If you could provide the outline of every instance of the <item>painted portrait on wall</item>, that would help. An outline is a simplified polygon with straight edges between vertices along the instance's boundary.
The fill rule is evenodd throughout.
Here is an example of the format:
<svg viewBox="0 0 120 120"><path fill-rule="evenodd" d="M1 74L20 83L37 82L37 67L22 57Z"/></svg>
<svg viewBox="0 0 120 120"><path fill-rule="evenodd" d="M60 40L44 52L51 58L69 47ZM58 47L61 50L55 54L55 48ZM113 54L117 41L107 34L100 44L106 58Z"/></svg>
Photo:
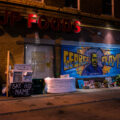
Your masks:
<svg viewBox="0 0 120 120"><path fill-rule="evenodd" d="M100 44L92 43L88 45L87 43L84 43L84 45L77 46L71 45L64 45L62 46L61 67L61 74L68 74L72 77L81 78L98 77L101 77L114 76L120 73L120 49L114 46L110 48L104 47L107 45L105 44Z"/></svg>

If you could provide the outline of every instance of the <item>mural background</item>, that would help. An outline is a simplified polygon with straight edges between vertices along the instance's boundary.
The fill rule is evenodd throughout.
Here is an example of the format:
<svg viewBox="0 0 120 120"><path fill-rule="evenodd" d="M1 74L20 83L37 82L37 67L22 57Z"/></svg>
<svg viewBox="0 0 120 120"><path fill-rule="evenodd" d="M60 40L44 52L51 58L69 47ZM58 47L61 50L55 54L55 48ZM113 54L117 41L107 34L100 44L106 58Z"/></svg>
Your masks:
<svg viewBox="0 0 120 120"><path fill-rule="evenodd" d="M93 43L89 43L89 44L86 42L76 45L62 45L61 50L61 74L68 74L72 77L79 78L83 78L98 77L102 77L115 76L119 74L120 74L120 50L119 46L115 45L110 46L106 44L100 43L102 44ZM92 54L94 54L94 58L93 59ZM94 61L97 61L95 64Z"/></svg>

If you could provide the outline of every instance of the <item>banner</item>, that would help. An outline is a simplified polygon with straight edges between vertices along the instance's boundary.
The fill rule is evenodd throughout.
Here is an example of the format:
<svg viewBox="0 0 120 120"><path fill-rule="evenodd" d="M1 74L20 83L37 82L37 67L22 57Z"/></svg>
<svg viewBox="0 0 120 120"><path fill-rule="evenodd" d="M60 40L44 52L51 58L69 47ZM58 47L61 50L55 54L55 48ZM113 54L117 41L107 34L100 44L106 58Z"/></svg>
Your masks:
<svg viewBox="0 0 120 120"><path fill-rule="evenodd" d="M62 52L61 57L61 73L62 75L67 74L71 75L70 76L70 77L81 78L99 77L104 77L115 76L119 74L120 74L120 48L118 47L114 47L108 48L105 44L106 47L102 47L102 45L101 45L98 47L94 44L90 46L85 46L85 42L83 47L82 45L80 46L66 45L62 45L61 52Z"/></svg>

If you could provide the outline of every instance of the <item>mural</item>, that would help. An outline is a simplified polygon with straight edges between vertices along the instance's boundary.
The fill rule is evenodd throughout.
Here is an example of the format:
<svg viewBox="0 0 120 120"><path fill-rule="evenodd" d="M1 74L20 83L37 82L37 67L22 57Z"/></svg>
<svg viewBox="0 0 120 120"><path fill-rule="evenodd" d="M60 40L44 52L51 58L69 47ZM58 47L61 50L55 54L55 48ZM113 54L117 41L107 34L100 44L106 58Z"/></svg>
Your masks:
<svg viewBox="0 0 120 120"><path fill-rule="evenodd" d="M90 46L85 46L85 44L84 42L84 46L78 46L68 45L64 45L62 46L61 63L61 74L68 74L72 77L81 78L100 77L117 76L115 75L120 74L120 48L118 47L113 47L109 48L100 46L99 47L95 47L93 44L94 47Z"/></svg>

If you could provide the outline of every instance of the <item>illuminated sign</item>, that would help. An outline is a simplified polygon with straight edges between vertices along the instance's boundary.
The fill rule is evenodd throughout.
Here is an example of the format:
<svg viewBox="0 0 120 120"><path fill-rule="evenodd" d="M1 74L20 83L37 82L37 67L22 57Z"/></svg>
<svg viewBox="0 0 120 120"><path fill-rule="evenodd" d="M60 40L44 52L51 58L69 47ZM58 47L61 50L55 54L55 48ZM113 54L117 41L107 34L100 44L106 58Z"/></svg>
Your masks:
<svg viewBox="0 0 120 120"><path fill-rule="evenodd" d="M72 22L71 20L65 19L55 18L47 19L49 18L43 15L39 16L39 17L35 14L29 14L28 21L28 28L31 28L32 27L32 23L37 23L39 28L42 30L46 30L50 28L54 31L58 31L69 32L79 33L81 30L80 23L81 25L80 21L76 21Z"/></svg>
<svg viewBox="0 0 120 120"><path fill-rule="evenodd" d="M101 77L114 76L118 74L120 74L120 49L118 48L102 48L102 46L98 47L87 47L81 46L83 47L77 46L63 45L62 48L62 52L61 63L62 61L61 70L61 74L68 74L72 77L82 78L97 77Z"/></svg>
<svg viewBox="0 0 120 120"><path fill-rule="evenodd" d="M32 28L32 24L35 23L33 24L37 24L38 28L42 30L48 30L50 29L57 32L70 32L79 33L81 30L80 23L81 25L80 21L72 21L68 19L64 19L49 17L43 15L39 16L36 14L29 14L28 17L28 28ZM21 13L16 12L8 11L10 12L6 11L5 10L4 18L2 19L0 19L0 24L3 25L10 24L10 26L15 26L13 25L17 22L20 22L22 18L23 17L19 14Z"/></svg>
<svg viewBox="0 0 120 120"><path fill-rule="evenodd" d="M17 22L21 21L22 17L21 17L20 13L11 11L12 12L5 11L4 17L1 21L0 19L0 24L3 25L9 24L9 22L11 26L14 26L15 22ZM10 18L10 23L9 21Z"/></svg>

